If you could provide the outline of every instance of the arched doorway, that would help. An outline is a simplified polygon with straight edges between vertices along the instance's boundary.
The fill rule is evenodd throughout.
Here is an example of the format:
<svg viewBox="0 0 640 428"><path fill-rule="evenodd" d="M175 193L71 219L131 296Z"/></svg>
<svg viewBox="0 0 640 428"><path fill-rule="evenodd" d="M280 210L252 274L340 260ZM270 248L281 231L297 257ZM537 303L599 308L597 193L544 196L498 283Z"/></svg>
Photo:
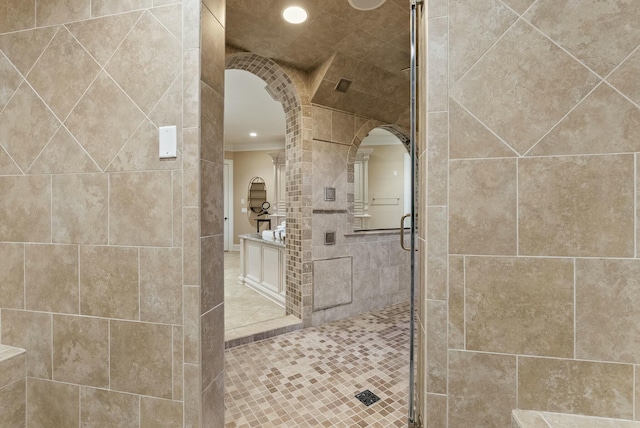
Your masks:
<svg viewBox="0 0 640 428"><path fill-rule="evenodd" d="M306 226L311 220L311 210L304 200L310 195L305 195L305 185L310 181L309 168L305 168L303 105L299 91L291 78L280 65L267 58L247 52L239 52L226 55L225 69L245 70L252 73L266 82L268 90L282 105L286 119L285 146L286 170L286 192L287 210L286 215L287 229L286 252L286 297L285 304L286 314L302 319L305 325L310 325L310 310L307 314L303 308L310 306L310 293L311 275L309 274L311 262L310 244L311 240L310 228Z"/></svg>

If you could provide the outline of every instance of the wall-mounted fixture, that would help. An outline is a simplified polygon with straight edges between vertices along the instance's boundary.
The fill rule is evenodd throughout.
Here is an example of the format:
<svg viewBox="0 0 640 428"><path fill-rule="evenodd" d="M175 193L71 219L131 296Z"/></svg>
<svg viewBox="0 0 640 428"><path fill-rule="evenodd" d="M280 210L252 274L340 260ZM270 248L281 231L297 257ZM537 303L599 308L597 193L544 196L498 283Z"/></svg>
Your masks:
<svg viewBox="0 0 640 428"><path fill-rule="evenodd" d="M336 243L336 232L334 231L330 231L332 232L325 232L324 243L324 245L335 245Z"/></svg>
<svg viewBox="0 0 640 428"><path fill-rule="evenodd" d="M299 24L305 22L307 19L308 15L307 11L303 8L298 6L291 6L284 9L282 13L283 19L288 22L294 24Z"/></svg>
<svg viewBox="0 0 640 428"><path fill-rule="evenodd" d="M349 4L354 8L360 10L372 10L382 5L386 0L348 0Z"/></svg>
<svg viewBox="0 0 640 428"><path fill-rule="evenodd" d="M326 187L324 188L325 194L324 200L327 201L335 201L336 199L336 189L333 187Z"/></svg>

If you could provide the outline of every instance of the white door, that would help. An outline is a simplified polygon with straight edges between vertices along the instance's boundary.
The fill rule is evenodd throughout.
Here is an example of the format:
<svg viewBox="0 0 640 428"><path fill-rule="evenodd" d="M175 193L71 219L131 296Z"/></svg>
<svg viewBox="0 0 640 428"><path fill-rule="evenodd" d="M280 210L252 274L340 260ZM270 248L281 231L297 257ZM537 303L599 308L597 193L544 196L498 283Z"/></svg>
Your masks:
<svg viewBox="0 0 640 428"><path fill-rule="evenodd" d="M232 245L230 242L231 237L230 224L231 224L229 215L230 209L229 186L231 182L229 174L229 164L225 161L223 168L223 178L224 200L224 251L228 251Z"/></svg>

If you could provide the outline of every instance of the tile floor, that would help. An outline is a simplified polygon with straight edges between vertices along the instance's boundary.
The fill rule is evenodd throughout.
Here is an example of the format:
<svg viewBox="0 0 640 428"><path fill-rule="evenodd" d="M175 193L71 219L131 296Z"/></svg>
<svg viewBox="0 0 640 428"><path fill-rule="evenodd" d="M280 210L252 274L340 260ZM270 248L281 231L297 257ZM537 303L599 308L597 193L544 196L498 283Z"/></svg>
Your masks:
<svg viewBox="0 0 640 428"><path fill-rule="evenodd" d="M408 364L409 340L409 303L351 318L278 336L273 338L229 349L225 353L226 362L225 407L225 428L266 427L401 427L407 425ZM368 389L381 398L368 408L355 398L356 394Z"/></svg>
<svg viewBox="0 0 640 428"><path fill-rule="evenodd" d="M300 323L300 320L292 316L286 317L285 309L239 282L238 277L240 273L240 252L229 251L224 253L225 295L225 341L228 342L243 337Z"/></svg>

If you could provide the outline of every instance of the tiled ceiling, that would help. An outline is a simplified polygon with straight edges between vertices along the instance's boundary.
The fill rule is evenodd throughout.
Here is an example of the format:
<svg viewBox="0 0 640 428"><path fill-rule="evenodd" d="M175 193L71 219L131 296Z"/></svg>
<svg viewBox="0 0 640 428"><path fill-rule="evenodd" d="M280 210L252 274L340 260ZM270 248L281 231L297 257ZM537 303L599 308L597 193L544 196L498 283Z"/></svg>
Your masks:
<svg viewBox="0 0 640 428"><path fill-rule="evenodd" d="M352 8L347 0L299 0L294 3L303 7L310 13L307 22L297 25L286 23L281 16L282 9L291 4L292 0L227 0L226 31L227 44L292 66L310 72L312 76L311 99L313 103L371 117L389 123L404 122L409 103L409 83L407 75L403 70L409 67L410 57L409 22L409 0L388 0L379 8L369 11L362 11ZM353 84L347 93L334 92L334 88L341 77L352 80Z"/></svg>

